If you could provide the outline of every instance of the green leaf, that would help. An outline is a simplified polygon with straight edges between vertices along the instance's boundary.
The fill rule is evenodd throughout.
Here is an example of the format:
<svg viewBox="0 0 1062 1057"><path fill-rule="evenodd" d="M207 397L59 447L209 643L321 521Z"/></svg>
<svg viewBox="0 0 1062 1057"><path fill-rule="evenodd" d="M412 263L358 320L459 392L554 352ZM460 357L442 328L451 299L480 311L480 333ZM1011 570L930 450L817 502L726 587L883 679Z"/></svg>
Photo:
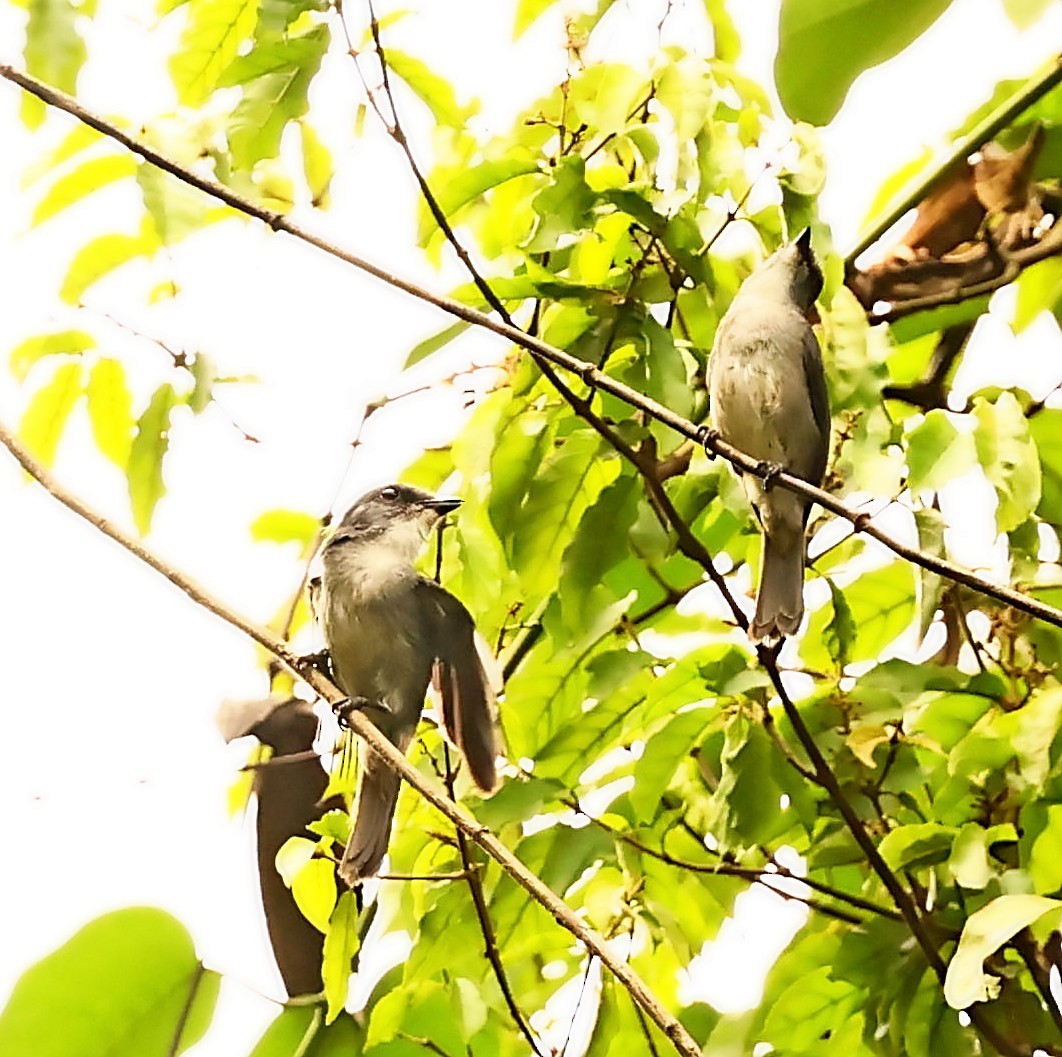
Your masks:
<svg viewBox="0 0 1062 1057"><path fill-rule="evenodd" d="M1040 516L1053 524L1062 524L1062 410L1044 409L1028 420L1030 434L1036 445L1040 459L1042 487L1042 496L1037 511Z"/></svg>
<svg viewBox="0 0 1062 1057"><path fill-rule="evenodd" d="M403 370L407 369L418 363L451 342L465 332L472 325L464 321L459 321L419 343L412 349L403 365Z"/></svg>
<svg viewBox="0 0 1062 1057"><path fill-rule="evenodd" d="M146 210L151 218L159 240L165 245L172 245L207 224L232 215L226 208L213 208L203 194L147 162L137 165L136 176Z"/></svg>
<svg viewBox="0 0 1062 1057"><path fill-rule="evenodd" d="M10 370L17 380L21 382L25 380L34 364L44 357L52 355L78 355L85 350L95 347L96 341L92 335L78 330L67 330L32 337L22 342L11 351L9 362Z"/></svg>
<svg viewBox="0 0 1062 1057"><path fill-rule="evenodd" d="M203 1037L213 1015L220 977L203 969L196 956L190 935L176 919L154 908L129 908L110 913L89 923L61 947L25 972L18 982L0 1019L0 1053L41 1057L98 1057L102 1054L161 1054L182 1052Z"/></svg>
<svg viewBox="0 0 1062 1057"><path fill-rule="evenodd" d="M214 90L222 73L237 56L240 47L249 36L255 25L259 0L191 0L187 5L187 21L179 45L169 60L169 68L181 105L199 106Z"/></svg>
<svg viewBox="0 0 1062 1057"><path fill-rule="evenodd" d="M250 529L251 537L260 542L271 542L280 544L294 542L305 548L312 544L321 528L321 519L305 512L283 509L274 509L259 515L251 525Z"/></svg>
<svg viewBox="0 0 1062 1057"><path fill-rule="evenodd" d="M978 459L990 483L994 486L997 498L996 522L999 532L1010 532L1024 522L1039 504L1041 493L1040 467L1037 449L1031 438L1028 422L1016 397L1010 392L1002 392L993 404L978 397L974 402L973 414L978 424L974 436Z"/></svg>
<svg viewBox="0 0 1062 1057"><path fill-rule="evenodd" d="M326 1022L331 1024L343 1010L346 1001L352 960L360 948L359 915L355 893L349 889L342 892L328 921L323 948L323 962L322 971L327 1009ZM316 860L324 865L331 866L326 860Z"/></svg>
<svg viewBox="0 0 1062 1057"><path fill-rule="evenodd" d="M923 639L931 624L944 592L945 582L941 576L920 566L916 588L919 623L919 642ZM944 538L945 523L941 511L931 508L923 508L915 511L914 515L920 551L925 554L942 559L946 557Z"/></svg>
<svg viewBox="0 0 1062 1057"><path fill-rule="evenodd" d="M388 47L385 52L387 65L391 73L401 79L428 108L435 119L441 125L459 129L463 128L469 116L475 111L475 107L462 107L458 104L454 90L449 81L432 71L425 63L403 51Z"/></svg>
<svg viewBox="0 0 1062 1057"><path fill-rule="evenodd" d="M124 366L120 361L109 357L101 357L91 370L86 388L87 406L91 426L96 443L102 453L122 469L127 466L133 435L132 395L127 384Z"/></svg>
<svg viewBox="0 0 1062 1057"><path fill-rule="evenodd" d="M357 1057L364 1051L364 1031L353 1017L341 1017L327 1026L324 1022L324 1011L320 1005L300 1005L286 1007L267 1029L249 1057Z"/></svg>
<svg viewBox="0 0 1062 1057"><path fill-rule="evenodd" d="M853 81L860 73L898 54L933 24L949 5L951 0L782 0L779 27L779 46L774 68L777 91L786 113L794 120L827 125L838 112Z"/></svg>
<svg viewBox="0 0 1062 1057"><path fill-rule="evenodd" d="M73 170L62 175L54 182L34 208L31 220L32 225L38 225L97 190L109 184L134 175L137 170L136 160L130 155L122 154L91 158Z"/></svg>
<svg viewBox="0 0 1062 1057"><path fill-rule="evenodd" d="M967 889L980 890L985 888L995 874L988 860L989 832L978 823L970 822L962 826L955 838L948 862L948 868L958 884ZM1014 834L1012 839L1016 839L1016 833L1011 825L1010 829Z"/></svg>
<svg viewBox="0 0 1062 1057"><path fill-rule="evenodd" d="M530 484L512 540L512 567L520 578L528 599L539 600L552 586L557 576L557 564L586 510L597 498L603 488L618 476L620 470L619 459L605 455L599 436L590 429L580 429L572 433Z"/></svg>
<svg viewBox="0 0 1062 1057"><path fill-rule="evenodd" d="M692 708L676 715L666 722L662 728L648 738L642 755L633 768L635 783L628 795L637 820L646 823L651 822L659 810L662 796L679 766L686 757L710 718L715 714L713 709Z"/></svg>
<svg viewBox="0 0 1062 1057"><path fill-rule="evenodd" d="M155 390L146 409L139 419L130 451L127 468L128 487L134 519L141 536L149 532L156 504L166 492L162 471L164 458L168 449L171 410L180 402L171 383L164 383Z"/></svg>
<svg viewBox="0 0 1062 1057"><path fill-rule="evenodd" d="M527 155L510 155L494 160L488 160L470 167L462 167L434 189L437 202L444 216L451 217L459 210L490 190L518 177L539 171L538 159ZM424 244L437 227L434 217L426 211L418 225L417 239L420 244Z"/></svg>
<svg viewBox="0 0 1062 1057"><path fill-rule="evenodd" d="M197 352L192 359L189 366L193 379L193 388L188 397L188 404L195 415L203 412L212 400L213 387L216 380L216 374L212 360L202 352Z"/></svg>
<svg viewBox="0 0 1062 1057"><path fill-rule="evenodd" d="M850 615L844 618L846 633L854 627L855 635L848 649L848 663L873 659L908 627L914 614L914 583L910 566L903 562L892 562L884 566L866 573L844 589L843 593ZM812 668L824 668L831 659L826 638L826 624L837 619L832 605L823 607L813 613L800 647L801 655Z"/></svg>
<svg viewBox="0 0 1062 1057"><path fill-rule="evenodd" d="M86 48L76 29L79 6L70 0L29 0L24 55L27 72L46 83L75 96L77 78L86 57ZM22 104L22 119L29 128L37 128L45 118L45 104L37 98L24 93Z"/></svg>
<svg viewBox="0 0 1062 1057"><path fill-rule="evenodd" d="M953 1009L965 1009L977 1002L990 1000L998 991L998 980L984 973L984 961L1019 931L1045 915L1062 908L1062 902L1034 894L1012 894L997 897L971 915L964 925L957 948L948 966L944 986L944 998Z"/></svg>
<svg viewBox="0 0 1062 1057"><path fill-rule="evenodd" d="M221 84L245 84L243 98L234 111L229 126L229 137L234 167L249 171L259 160L277 158L283 131L289 122L301 118L308 110L308 90L330 42L330 28L322 24L297 37L285 38L260 46L235 62L222 79Z"/></svg>
<svg viewBox="0 0 1062 1057"><path fill-rule="evenodd" d="M1058 314L1059 306L1062 301L1062 258L1055 256L1034 264L1023 271L1016 282L1017 292L1011 326L1014 333L1020 333L1044 311Z"/></svg>
<svg viewBox="0 0 1062 1057"><path fill-rule="evenodd" d="M278 39L266 51L263 45L235 63L222 83L240 84L251 77L244 64L256 64L251 68L257 73L259 63L268 64L268 72L262 72L244 86L243 97L229 122L228 141L233 153L233 165L239 169L251 169L261 158L275 158L280 151L280 138L289 122L302 117L309 108L308 91L332 37L327 25L317 25L302 36Z"/></svg>
<svg viewBox="0 0 1062 1057"><path fill-rule="evenodd" d="M159 241L154 229L146 227L137 235L115 233L99 236L81 248L72 260L62 283L60 295L66 303L77 304L86 290L96 282L120 266L140 256L150 256L159 248Z"/></svg>
<svg viewBox="0 0 1062 1057"><path fill-rule="evenodd" d="M1062 887L1062 804L1053 803L1048 804L1038 801L1029 806L1029 811L1043 815L1043 824L1032 841L1028 854L1028 871L1036 890L1041 893L1054 892ZM1022 822L1023 827L1027 832L1029 827L1023 811Z"/></svg>
<svg viewBox="0 0 1062 1057"><path fill-rule="evenodd" d="M921 422L906 434L906 456L909 469L908 482L913 491L936 490L976 465L976 450L975 443L969 432L960 431L955 422L963 421L962 417L940 409L932 409Z"/></svg>
<svg viewBox="0 0 1062 1057"><path fill-rule="evenodd" d="M826 581L829 586L833 611L833 615L824 629L824 641L831 658L838 669L843 669L849 662L852 648L856 635L856 629L850 608L843 594L837 587L832 578L827 576Z"/></svg>
<svg viewBox="0 0 1062 1057"><path fill-rule="evenodd" d="M706 822L723 850L752 846L773 836L778 824L780 797L784 791L773 779L773 754L776 750L761 725L738 711L727 724L718 785L708 804Z"/></svg>
<svg viewBox="0 0 1062 1057"><path fill-rule="evenodd" d="M37 390L23 413L19 429L20 436L28 449L45 465L51 465L68 418L83 390L83 372L81 362L76 360L59 363L50 381Z"/></svg>
<svg viewBox="0 0 1062 1057"><path fill-rule="evenodd" d="M934 822L900 826L890 831L879 844L879 853L892 870L900 870L942 862L947 858L955 837L955 829Z"/></svg>

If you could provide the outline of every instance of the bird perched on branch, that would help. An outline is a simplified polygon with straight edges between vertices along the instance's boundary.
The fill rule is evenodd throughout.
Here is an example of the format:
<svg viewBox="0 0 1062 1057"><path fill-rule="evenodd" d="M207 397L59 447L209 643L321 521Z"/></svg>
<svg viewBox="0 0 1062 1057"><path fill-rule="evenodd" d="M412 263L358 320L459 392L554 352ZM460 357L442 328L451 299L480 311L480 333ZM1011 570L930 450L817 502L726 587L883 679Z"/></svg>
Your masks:
<svg viewBox="0 0 1062 1057"><path fill-rule="evenodd" d="M824 282L806 230L793 242L778 250L754 270L743 283L719 325L709 361L709 392L713 424L723 439L749 455L816 485L821 484L829 452L830 414L820 349L808 318ZM763 546L756 610L748 633L753 642L775 643L798 630L802 617L806 526L811 505L806 500L767 479L745 473L742 478L744 489L761 525Z"/></svg>
<svg viewBox="0 0 1062 1057"><path fill-rule="evenodd" d="M486 792L495 786L494 694L477 646L473 621L463 604L438 584L417 572L413 564L437 521L461 501L434 497L418 488L395 484L372 490L354 504L321 548L322 575L312 590L313 605L327 645L338 684L350 698L338 711L357 709L402 752L407 750L419 721L430 680L438 688L445 732L463 753L474 782ZM359 750L359 768L351 834L340 865L340 877L350 885L376 874L385 855L401 780L380 756L363 743Z"/></svg>

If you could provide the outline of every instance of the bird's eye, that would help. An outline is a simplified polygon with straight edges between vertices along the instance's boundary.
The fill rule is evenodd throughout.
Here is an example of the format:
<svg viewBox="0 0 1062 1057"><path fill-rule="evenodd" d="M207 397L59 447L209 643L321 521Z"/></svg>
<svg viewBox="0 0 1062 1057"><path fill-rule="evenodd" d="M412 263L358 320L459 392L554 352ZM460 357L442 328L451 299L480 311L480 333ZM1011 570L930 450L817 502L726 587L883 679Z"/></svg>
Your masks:
<svg viewBox="0 0 1062 1057"><path fill-rule="evenodd" d="M381 490L380 494L383 499L390 500L396 499L398 494L396 488L389 486Z"/></svg>

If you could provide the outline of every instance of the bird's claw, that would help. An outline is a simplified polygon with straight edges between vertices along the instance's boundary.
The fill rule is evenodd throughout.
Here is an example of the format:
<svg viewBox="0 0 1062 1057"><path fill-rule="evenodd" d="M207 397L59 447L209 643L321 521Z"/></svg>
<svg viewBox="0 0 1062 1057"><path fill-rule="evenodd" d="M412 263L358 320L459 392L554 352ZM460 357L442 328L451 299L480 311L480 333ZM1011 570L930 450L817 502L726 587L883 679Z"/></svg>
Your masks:
<svg viewBox="0 0 1062 1057"><path fill-rule="evenodd" d="M331 656L327 648L313 653L305 655L300 658L301 663L309 666L330 680L334 681L334 670L332 664Z"/></svg>
<svg viewBox="0 0 1062 1057"><path fill-rule="evenodd" d="M355 712L363 712L373 708L380 710L386 714L390 714L392 710L386 703L361 696L355 696L342 699L332 704L332 711L341 729L351 729L350 718Z"/></svg>
<svg viewBox="0 0 1062 1057"><path fill-rule="evenodd" d="M762 478L765 491L771 490L775 485L780 474L784 473L784 468L778 464L763 460L757 464L756 473Z"/></svg>
<svg viewBox="0 0 1062 1057"><path fill-rule="evenodd" d="M704 450L706 455L709 459L715 460L717 453L708 445L720 438L720 434L717 430L707 425L701 425L696 432L696 441Z"/></svg>

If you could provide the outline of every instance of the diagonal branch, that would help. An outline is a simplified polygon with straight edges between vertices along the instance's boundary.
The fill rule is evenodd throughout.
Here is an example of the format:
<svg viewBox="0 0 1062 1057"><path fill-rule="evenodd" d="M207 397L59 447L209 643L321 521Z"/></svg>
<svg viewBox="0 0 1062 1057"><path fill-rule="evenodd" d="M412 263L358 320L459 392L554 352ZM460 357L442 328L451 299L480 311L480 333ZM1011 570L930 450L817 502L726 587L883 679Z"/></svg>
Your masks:
<svg viewBox="0 0 1062 1057"><path fill-rule="evenodd" d="M520 346L538 358L572 373L592 387L605 391L722 457L741 470L772 481L852 523L855 530L870 536L904 559L1056 627L1062 627L1062 611L1007 586L997 584L958 565L908 547L875 526L866 513L855 510L828 493L791 474L754 459L703 428L588 363L529 334L459 302L426 289L336 245L276 213L259 206L216 181L201 176L177 164L80 105L71 97L8 65L0 64L0 75L50 105L65 111L164 171L241 212L339 259L383 282L464 321L490 331Z"/></svg>
<svg viewBox="0 0 1062 1057"><path fill-rule="evenodd" d="M603 937L584 923L539 877L527 868L488 828L476 820L408 762L405 757L361 713L353 711L348 724L395 772L492 859L563 927L575 937L607 967L684 1057L700 1057L700 1049L683 1025L668 1012L629 965L613 955ZM225 606L184 573L168 565L140 543L62 488L6 427L0 423L0 441L27 472L58 501L171 582L190 599L243 632L275 656L290 671L331 705L345 700L345 695L308 660L297 656L283 640Z"/></svg>

